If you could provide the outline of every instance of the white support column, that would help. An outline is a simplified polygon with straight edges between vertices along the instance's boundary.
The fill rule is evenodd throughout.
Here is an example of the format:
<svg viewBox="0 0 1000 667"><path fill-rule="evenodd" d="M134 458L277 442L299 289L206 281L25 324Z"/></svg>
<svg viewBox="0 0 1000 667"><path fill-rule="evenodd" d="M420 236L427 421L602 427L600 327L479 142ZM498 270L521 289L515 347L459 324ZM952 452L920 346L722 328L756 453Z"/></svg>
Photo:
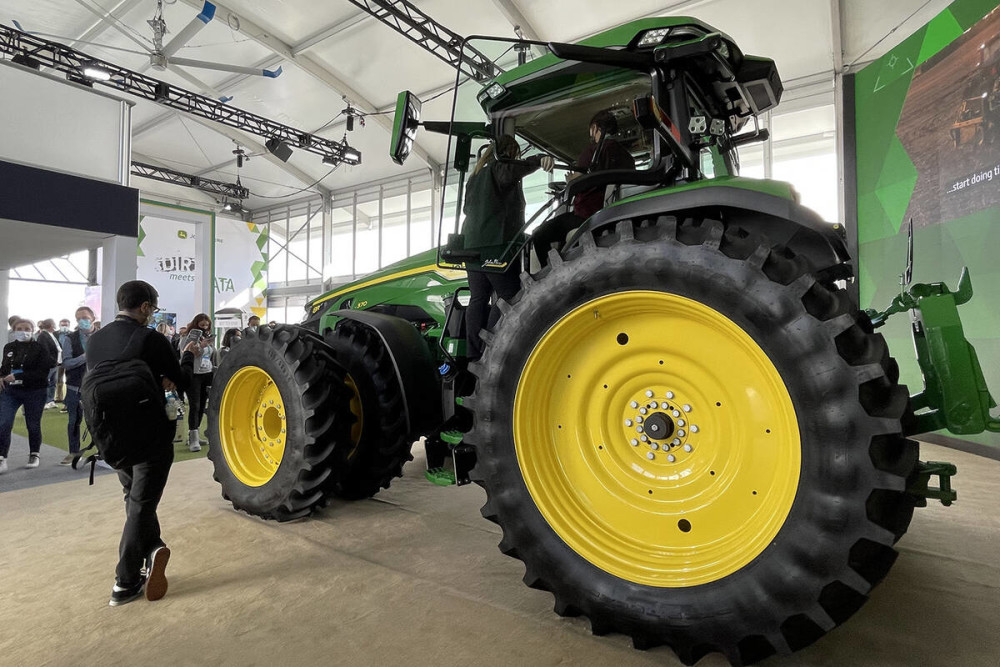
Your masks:
<svg viewBox="0 0 1000 667"><path fill-rule="evenodd" d="M215 285L215 275L213 251L214 247L214 229L210 220L198 224L196 235L196 266L201 267L200 271L201 279L196 288L196 296L197 312L203 312L207 314L214 320L214 306L212 302Z"/></svg>
<svg viewBox="0 0 1000 667"><path fill-rule="evenodd" d="M9 277L10 273L9 269L0 270L0 326L2 326L4 334L6 334L7 328L7 320L10 315L9 308ZM6 339L2 339L2 344L6 344Z"/></svg>
<svg viewBox="0 0 1000 667"><path fill-rule="evenodd" d="M834 97L836 132L836 150L838 182L838 223L844 226L846 218L845 160L844 139L844 93L843 82L844 70L843 29L843 14L840 0L830 0L834 77Z"/></svg>
<svg viewBox="0 0 1000 667"><path fill-rule="evenodd" d="M332 213L333 209L333 196L323 197L322 206L322 247L321 270L321 278L326 289L326 280L330 277L329 272L332 271L333 253L333 217Z"/></svg>
<svg viewBox="0 0 1000 667"><path fill-rule="evenodd" d="M117 289L121 284L136 279L137 267L137 246L135 237L113 236L105 239L102 245L103 252L102 259L101 284L101 311L98 315L101 322L106 324L113 321L118 311L116 300Z"/></svg>

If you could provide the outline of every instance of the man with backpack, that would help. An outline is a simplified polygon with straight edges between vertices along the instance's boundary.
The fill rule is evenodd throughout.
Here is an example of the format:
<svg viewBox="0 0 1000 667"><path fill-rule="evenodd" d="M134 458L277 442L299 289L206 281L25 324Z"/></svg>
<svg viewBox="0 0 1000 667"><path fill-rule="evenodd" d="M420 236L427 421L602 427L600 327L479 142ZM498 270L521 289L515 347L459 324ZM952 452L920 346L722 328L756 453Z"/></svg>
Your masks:
<svg viewBox="0 0 1000 667"><path fill-rule="evenodd" d="M114 321L93 334L87 349L87 372L81 396L89 429L103 459L117 471L125 495L126 519L120 544L120 558L109 604L115 606L130 602L144 593L149 601L165 596L167 586L165 571L170 552L162 540L156 511L173 461L174 422L167 418L164 391L187 386L194 359L190 346L186 348L179 364L168 340L148 327L157 311L158 292L145 281L125 282L118 290L116 299L120 312Z"/></svg>

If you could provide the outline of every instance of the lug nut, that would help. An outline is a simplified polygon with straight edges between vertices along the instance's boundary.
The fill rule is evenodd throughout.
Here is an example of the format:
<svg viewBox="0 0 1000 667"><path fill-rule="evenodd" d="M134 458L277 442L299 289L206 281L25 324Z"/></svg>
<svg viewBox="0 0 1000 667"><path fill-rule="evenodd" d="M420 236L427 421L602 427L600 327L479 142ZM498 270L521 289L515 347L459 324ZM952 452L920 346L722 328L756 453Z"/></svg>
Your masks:
<svg viewBox="0 0 1000 667"><path fill-rule="evenodd" d="M650 446L653 451L660 449L658 443L650 443Z"/></svg>
<svg viewBox="0 0 1000 667"><path fill-rule="evenodd" d="M684 412L690 412L692 409L690 405L689 404L685 404L682 408Z"/></svg>
<svg viewBox="0 0 1000 667"><path fill-rule="evenodd" d="M644 415L647 414L648 411L646 407L643 407L639 409L640 414Z"/></svg>
<svg viewBox="0 0 1000 667"><path fill-rule="evenodd" d="M692 425L690 428L690 429L692 433L696 433L699 432L699 427L696 425Z"/></svg>
<svg viewBox="0 0 1000 667"><path fill-rule="evenodd" d="M672 414L672 416L676 418L680 416L681 413L679 411L675 410L673 410L671 414Z"/></svg>
<svg viewBox="0 0 1000 667"><path fill-rule="evenodd" d="M693 447L689 444L685 444L683 447L683 448L685 452L689 452L693 451Z"/></svg>
<svg viewBox="0 0 1000 667"><path fill-rule="evenodd" d="M637 418L635 419L636 423L642 423L643 421L643 417L640 415L635 417Z"/></svg>
<svg viewBox="0 0 1000 667"><path fill-rule="evenodd" d="M649 406L652 409L658 409L659 407L659 403L655 401L654 401L650 403Z"/></svg>
<svg viewBox="0 0 1000 667"><path fill-rule="evenodd" d="M683 437L686 435L685 431L682 429L681 429L677 431L677 436L682 438Z"/></svg>
<svg viewBox="0 0 1000 667"><path fill-rule="evenodd" d="M630 443L633 447L638 446L639 442L638 440L633 438L634 439L631 439Z"/></svg>
<svg viewBox="0 0 1000 667"><path fill-rule="evenodd" d="M641 434L640 439L643 442L647 442L648 440L647 436L646 435L642 435Z"/></svg>
<svg viewBox="0 0 1000 667"><path fill-rule="evenodd" d="M667 459L671 463L676 461L676 457L672 454L668 454Z"/></svg>
<svg viewBox="0 0 1000 667"><path fill-rule="evenodd" d="M683 419L678 419L677 422L677 426L682 427L683 427L687 424L686 423Z"/></svg>
<svg viewBox="0 0 1000 667"><path fill-rule="evenodd" d="M675 395L674 392L670 391L667 391L665 395L666 395L666 398L671 399L673 399Z"/></svg>
<svg viewBox="0 0 1000 667"><path fill-rule="evenodd" d="M625 421L625 425L626 427L630 427L633 426L633 423L631 419L626 419Z"/></svg>
<svg viewBox="0 0 1000 667"><path fill-rule="evenodd" d="M681 443L681 442L678 438L674 438L671 444L675 446L680 445Z"/></svg>
<svg viewBox="0 0 1000 667"><path fill-rule="evenodd" d="M630 407L634 408L633 409L638 407L638 402L633 400L633 401L630 402Z"/></svg>
<svg viewBox="0 0 1000 667"><path fill-rule="evenodd" d="M658 426L654 423L649 426L650 431L652 431L654 432L658 430Z"/></svg>
<svg viewBox="0 0 1000 667"><path fill-rule="evenodd" d="M651 451L647 453L647 457L650 461L651 460L655 459L655 455L654 452Z"/></svg>
<svg viewBox="0 0 1000 667"><path fill-rule="evenodd" d="M646 396L651 398L654 396L654 392L651 390L647 390L645 393Z"/></svg>
<svg viewBox="0 0 1000 667"><path fill-rule="evenodd" d="M643 427L640 425L636 427L636 432L641 433L643 432Z"/></svg>

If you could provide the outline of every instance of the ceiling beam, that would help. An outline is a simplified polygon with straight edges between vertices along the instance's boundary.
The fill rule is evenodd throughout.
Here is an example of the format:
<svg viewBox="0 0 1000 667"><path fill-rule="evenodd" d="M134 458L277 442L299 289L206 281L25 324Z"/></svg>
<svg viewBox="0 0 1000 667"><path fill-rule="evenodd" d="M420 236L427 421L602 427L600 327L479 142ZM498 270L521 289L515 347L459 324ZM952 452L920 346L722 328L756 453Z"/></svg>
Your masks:
<svg viewBox="0 0 1000 667"><path fill-rule="evenodd" d="M492 0L492 2L514 28L519 28L523 37L529 40L536 41L547 41L540 37L539 33L522 13L515 0Z"/></svg>
<svg viewBox="0 0 1000 667"><path fill-rule="evenodd" d="M151 45L145 43L113 19L110 14L102 11L81 0L76 0L76 2L97 16L105 26L115 29L127 38L141 47L147 52L151 50Z"/></svg>
<svg viewBox="0 0 1000 667"><path fill-rule="evenodd" d="M359 92L311 56L307 54L296 55L290 46L273 35L268 30L220 3L216 3L217 13L238 18L241 32L271 51L296 65L331 90L346 97L363 112L373 112L377 108ZM421 159L431 168L440 169L441 165L431 157L427 150L415 143L412 153ZM391 133L393 120L381 115L373 117L376 122ZM182 0L185 4L197 8L201 8L202 0Z"/></svg>
<svg viewBox="0 0 1000 667"><path fill-rule="evenodd" d="M110 28L109 21L115 18L122 18L144 0L121 0L116 6L107 12L107 16L114 18L106 20L104 17L94 23L74 40L70 41L69 46L74 47L81 42L89 42L95 40Z"/></svg>
<svg viewBox="0 0 1000 667"><path fill-rule="evenodd" d="M362 11L353 15L306 38L291 48L293 55L297 55L302 52L309 49L326 40L350 29L368 20L374 18L371 14Z"/></svg>

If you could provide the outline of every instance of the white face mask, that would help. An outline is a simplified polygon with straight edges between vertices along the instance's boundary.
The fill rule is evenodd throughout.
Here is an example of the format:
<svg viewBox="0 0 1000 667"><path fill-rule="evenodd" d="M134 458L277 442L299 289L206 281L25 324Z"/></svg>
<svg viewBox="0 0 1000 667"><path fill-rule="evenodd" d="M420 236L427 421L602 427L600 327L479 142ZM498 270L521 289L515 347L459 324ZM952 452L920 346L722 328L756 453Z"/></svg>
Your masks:
<svg viewBox="0 0 1000 667"><path fill-rule="evenodd" d="M14 331L14 340L21 342L26 342L31 340L31 332L25 331Z"/></svg>

